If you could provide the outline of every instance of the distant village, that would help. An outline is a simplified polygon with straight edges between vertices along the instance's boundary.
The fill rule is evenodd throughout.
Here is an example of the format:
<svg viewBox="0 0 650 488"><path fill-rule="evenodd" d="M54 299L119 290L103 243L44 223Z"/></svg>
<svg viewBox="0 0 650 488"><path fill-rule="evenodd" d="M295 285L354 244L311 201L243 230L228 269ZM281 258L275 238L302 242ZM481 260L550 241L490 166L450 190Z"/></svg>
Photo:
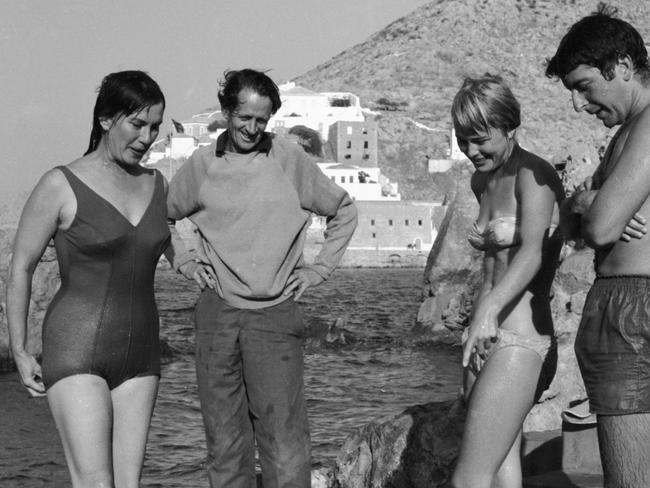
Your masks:
<svg viewBox="0 0 650 488"><path fill-rule="evenodd" d="M269 120L267 130L294 141L315 157L319 167L330 179L346 190L355 201L359 214L359 224L342 262L342 266L424 266L438 233L446 209L445 202L402 200L397 182L391 181L382 174L378 165L378 143L376 113L361 106L359 97L349 92L329 92L317 93L290 82L279 86L282 103L280 110ZM174 121L175 132L155 143L148 154L144 164L159 169L169 180L197 147L210 144L225 130L226 122L219 109L196 114L186 120ZM314 216L308 234L308 242L314 245L305 249L306 258L310 253L316 254L326 223L323 217ZM429 173L446 171L455 159L463 159L452 134L450 152L447 159L429 161Z"/></svg>

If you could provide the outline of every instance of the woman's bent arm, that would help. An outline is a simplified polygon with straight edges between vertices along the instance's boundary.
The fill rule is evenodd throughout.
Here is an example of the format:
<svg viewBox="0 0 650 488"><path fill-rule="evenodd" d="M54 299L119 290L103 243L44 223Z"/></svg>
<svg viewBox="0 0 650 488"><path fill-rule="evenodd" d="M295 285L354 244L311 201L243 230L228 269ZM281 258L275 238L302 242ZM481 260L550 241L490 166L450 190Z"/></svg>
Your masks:
<svg viewBox="0 0 650 488"><path fill-rule="evenodd" d="M499 325L499 315L505 306L521 295L540 269L542 258L543 243L550 226L555 202L557 198L552 179L556 176L551 168L530 165L522 167L519 171L518 183L519 187L521 214L520 230L521 244L503 274L488 293L476 304L470 326L469 336L463 352L463 366L468 364L470 355L475 345L481 353L484 342L496 336Z"/></svg>
<svg viewBox="0 0 650 488"><path fill-rule="evenodd" d="M44 176L33 191L24 208L14 242L7 289L7 315L11 350L23 383L32 395L42 394L44 390L40 377L40 367L34 358L26 350L27 321L33 273L49 241L56 231L66 193L63 187L63 176L58 172L51 171Z"/></svg>

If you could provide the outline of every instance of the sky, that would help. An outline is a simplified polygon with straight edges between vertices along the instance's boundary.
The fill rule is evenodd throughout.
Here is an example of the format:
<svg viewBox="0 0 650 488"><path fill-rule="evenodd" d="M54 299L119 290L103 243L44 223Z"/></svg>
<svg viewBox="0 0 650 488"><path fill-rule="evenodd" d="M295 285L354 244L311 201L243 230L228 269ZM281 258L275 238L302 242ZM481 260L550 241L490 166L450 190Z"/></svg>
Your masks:
<svg viewBox="0 0 650 488"><path fill-rule="evenodd" d="M225 70L248 67L264 70L278 83L289 81L366 39L375 32L431 0L32 0L28 1L0 0L0 111L4 120L0 134L1 154L0 205L21 201L45 171L57 165L66 164L81 155L87 147L97 86L106 73L127 69L146 70L161 86L167 101L163 133L171 132L171 118L183 120L205 108L217 105L217 87Z"/></svg>

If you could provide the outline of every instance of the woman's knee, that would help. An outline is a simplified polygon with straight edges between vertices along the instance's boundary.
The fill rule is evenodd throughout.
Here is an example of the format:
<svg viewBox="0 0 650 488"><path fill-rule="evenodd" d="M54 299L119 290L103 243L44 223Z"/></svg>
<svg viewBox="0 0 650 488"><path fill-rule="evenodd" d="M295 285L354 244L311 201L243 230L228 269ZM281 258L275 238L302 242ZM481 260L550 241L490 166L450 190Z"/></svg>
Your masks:
<svg viewBox="0 0 650 488"><path fill-rule="evenodd" d="M522 486L522 472L520 463L510 463L504 462L495 477L495 482L494 486L498 488L516 488Z"/></svg>
<svg viewBox="0 0 650 488"><path fill-rule="evenodd" d="M449 488L492 488L493 475L487 474L470 473L463 470L459 470L457 469L452 476L450 483L448 484Z"/></svg>
<svg viewBox="0 0 650 488"><path fill-rule="evenodd" d="M83 471L76 469L71 466L70 471L73 488L114 488L114 481L111 472L103 470Z"/></svg>

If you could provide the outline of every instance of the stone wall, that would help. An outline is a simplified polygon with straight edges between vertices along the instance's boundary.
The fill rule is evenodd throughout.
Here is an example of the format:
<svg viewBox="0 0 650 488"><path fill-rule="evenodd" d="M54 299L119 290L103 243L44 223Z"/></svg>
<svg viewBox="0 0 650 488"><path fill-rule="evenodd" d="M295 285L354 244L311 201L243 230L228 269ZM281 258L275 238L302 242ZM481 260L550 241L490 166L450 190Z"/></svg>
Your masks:
<svg viewBox="0 0 650 488"><path fill-rule="evenodd" d="M405 248L397 250L375 249L347 249L338 267L365 267L380 268L393 267L424 268L429 254L425 251ZM187 219L176 222L176 227L188 248L199 249L199 238L192 223ZM312 263L322 247L322 234L318 232L308 234L303 254L306 262Z"/></svg>
<svg viewBox="0 0 650 488"><path fill-rule="evenodd" d="M391 250L361 249L347 249L338 267L359 267L380 268L395 267L424 268L427 258L427 253L423 251L414 249ZM320 250L321 245L316 243L307 243L303 254L306 262L312 263Z"/></svg>

